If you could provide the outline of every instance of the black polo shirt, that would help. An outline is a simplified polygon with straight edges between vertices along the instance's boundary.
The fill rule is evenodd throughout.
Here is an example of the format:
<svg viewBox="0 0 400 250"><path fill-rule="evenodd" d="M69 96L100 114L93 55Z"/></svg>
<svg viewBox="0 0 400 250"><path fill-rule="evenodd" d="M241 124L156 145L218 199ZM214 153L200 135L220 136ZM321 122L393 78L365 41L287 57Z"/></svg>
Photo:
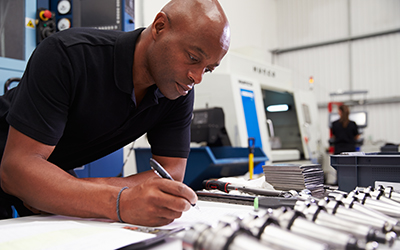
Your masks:
<svg viewBox="0 0 400 250"><path fill-rule="evenodd" d="M349 121L349 122L346 128L343 127L342 123L338 120L332 123L332 133L335 137L334 148L334 154L339 154L343 152L354 152L356 149L356 141L355 137L359 134L357 124L353 121Z"/></svg>
<svg viewBox="0 0 400 250"><path fill-rule="evenodd" d="M23 77L18 86L0 98L0 104L9 108L0 107L0 127L1 153L3 152L7 123L26 135L44 144L56 146L48 161L66 170L86 164L102 157L128 144L147 132L152 153L156 155L187 158L190 148L190 127L194 98L194 91L190 91L188 95L172 101L163 96L155 84L151 87L138 107L136 105L133 84L133 62L136 40L144 29L139 29L131 32L113 31L104 31L92 29L72 28L53 35L41 42L30 59Z"/></svg>

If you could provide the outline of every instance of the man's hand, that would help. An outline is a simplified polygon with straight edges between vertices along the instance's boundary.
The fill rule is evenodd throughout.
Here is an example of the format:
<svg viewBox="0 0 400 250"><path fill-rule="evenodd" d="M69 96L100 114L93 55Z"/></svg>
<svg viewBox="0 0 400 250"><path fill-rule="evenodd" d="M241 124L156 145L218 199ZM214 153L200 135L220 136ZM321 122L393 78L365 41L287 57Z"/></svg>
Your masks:
<svg viewBox="0 0 400 250"><path fill-rule="evenodd" d="M161 226L171 223L174 219L179 218L182 214L182 212L189 210L192 204L197 203L197 197L194 191L183 183L166 179L162 179L158 177L154 177L147 180L141 184L127 189L122 192L120 200L120 213L121 219L125 222L137 225L152 226Z"/></svg>

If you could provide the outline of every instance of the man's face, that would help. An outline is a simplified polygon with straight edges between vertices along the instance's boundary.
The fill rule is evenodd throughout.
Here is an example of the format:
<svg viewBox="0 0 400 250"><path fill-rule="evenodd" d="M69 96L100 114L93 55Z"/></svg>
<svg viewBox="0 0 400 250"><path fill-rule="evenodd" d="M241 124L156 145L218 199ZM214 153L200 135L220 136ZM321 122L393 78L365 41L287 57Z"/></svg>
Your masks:
<svg viewBox="0 0 400 250"><path fill-rule="evenodd" d="M193 88L194 84L200 83L204 73L211 72L218 66L221 60L226 53L229 46L229 35L217 37L212 29L204 29L200 32L192 32L192 30L199 30L182 27L172 30L170 29L161 36L156 42L149 58L149 63L150 73L161 92L169 99L173 100L188 93Z"/></svg>

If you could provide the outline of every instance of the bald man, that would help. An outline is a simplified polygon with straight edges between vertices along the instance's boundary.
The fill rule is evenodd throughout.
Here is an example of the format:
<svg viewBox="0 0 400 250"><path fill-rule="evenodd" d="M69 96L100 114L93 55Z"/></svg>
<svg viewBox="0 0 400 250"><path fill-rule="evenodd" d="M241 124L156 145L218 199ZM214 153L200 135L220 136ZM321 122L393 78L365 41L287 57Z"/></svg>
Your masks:
<svg viewBox="0 0 400 250"><path fill-rule="evenodd" d="M11 216L11 206L15 207L21 216L41 212L71 216L106 218L138 225L157 226L170 223L198 201L194 191L182 183L190 147L190 127L194 98L194 85L200 83L204 73L213 71L227 52L230 40L229 23L217 0L172 0L157 15L149 27L129 32L74 28L60 32L44 40L37 48L30 59L20 84L0 98L0 152L2 156L1 168L0 217L7 218ZM139 138L143 133L147 133L153 157L171 174L175 181L160 178L150 171L123 178L91 178L79 179L67 173L75 168L91 162L108 154Z"/></svg>

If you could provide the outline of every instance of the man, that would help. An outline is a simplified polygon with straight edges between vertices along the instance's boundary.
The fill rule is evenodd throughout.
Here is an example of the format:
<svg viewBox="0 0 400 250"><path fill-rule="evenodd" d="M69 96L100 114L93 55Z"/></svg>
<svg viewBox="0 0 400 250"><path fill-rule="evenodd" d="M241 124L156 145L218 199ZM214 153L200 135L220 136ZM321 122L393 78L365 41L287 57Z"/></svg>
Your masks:
<svg viewBox="0 0 400 250"><path fill-rule="evenodd" d="M190 126L194 96L193 85L201 82L203 74L211 71L218 66L229 47L230 35L228 20L217 0L172 0L157 15L151 26L131 32L103 31L88 29L72 29L60 32L44 40L33 53L20 84L0 98L0 153L4 150L1 166L0 212L5 218L10 216L10 205L15 206L21 215L29 215L33 211L81 217L100 217L140 225L155 226L168 224L190 208L197 200L195 192L182 183L190 144ZM96 178L78 179L67 173L71 169L81 166L110 153L136 139L147 131L153 156L177 181L162 179L150 171L123 178Z"/></svg>

